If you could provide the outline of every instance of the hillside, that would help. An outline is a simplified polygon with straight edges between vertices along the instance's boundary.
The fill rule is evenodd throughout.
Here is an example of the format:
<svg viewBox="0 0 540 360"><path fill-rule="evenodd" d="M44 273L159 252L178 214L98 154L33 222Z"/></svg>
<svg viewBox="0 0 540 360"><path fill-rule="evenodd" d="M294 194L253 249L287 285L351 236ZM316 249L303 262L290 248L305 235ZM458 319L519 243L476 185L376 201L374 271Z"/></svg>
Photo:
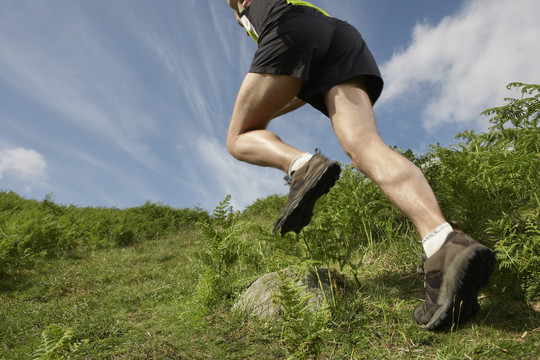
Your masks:
<svg viewBox="0 0 540 360"><path fill-rule="evenodd" d="M165 205L151 203L128 209L80 207L55 203L51 194L42 201L25 199L10 191L0 191L0 358L13 359L254 359L299 358L343 359L537 359L540 340L540 85L510 84L522 90L522 99L509 99L506 106L485 111L493 126L485 133L465 132L457 135L458 144L449 147L433 146L427 154L419 155L395 148L421 167L436 194L446 217L496 252L498 265L490 284L479 295L481 310L474 321L438 334L422 330L413 322L410 311L424 299L423 275L418 273L422 249L414 228L364 175L344 164L342 177L331 191L317 203L314 219L301 233L276 238L271 235L272 224L286 200L278 195L258 200L241 212L231 208L229 196L210 214L200 209L175 209ZM281 296L289 315L275 321L261 321L231 309L236 299L258 276L286 268L312 268L329 266L343 273L351 285L350 291L336 291L325 307L313 313L304 310L301 298Z"/></svg>

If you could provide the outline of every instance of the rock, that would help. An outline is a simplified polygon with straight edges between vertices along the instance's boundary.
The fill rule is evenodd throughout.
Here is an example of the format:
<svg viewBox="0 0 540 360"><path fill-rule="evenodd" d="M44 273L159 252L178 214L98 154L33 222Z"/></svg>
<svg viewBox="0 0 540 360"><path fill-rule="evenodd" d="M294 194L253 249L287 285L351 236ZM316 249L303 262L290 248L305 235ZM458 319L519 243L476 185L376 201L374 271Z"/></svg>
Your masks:
<svg viewBox="0 0 540 360"><path fill-rule="evenodd" d="M265 319L274 319L282 313L282 308L274 299L275 294L279 292L282 281L278 272L274 272L265 275L255 281L244 293L234 305L232 309L244 311L249 315L256 316ZM317 272L309 270L297 280L297 284L304 287L303 293L309 292L315 295L310 299L313 310L319 309L324 300L325 295L330 303L332 300L332 285L336 289L345 289L347 281L344 276L337 271L332 269L330 270L331 282L329 278L329 273L327 268L319 268ZM300 277L288 268L280 271L282 277L289 279ZM322 290L319 282L319 278L322 285Z"/></svg>

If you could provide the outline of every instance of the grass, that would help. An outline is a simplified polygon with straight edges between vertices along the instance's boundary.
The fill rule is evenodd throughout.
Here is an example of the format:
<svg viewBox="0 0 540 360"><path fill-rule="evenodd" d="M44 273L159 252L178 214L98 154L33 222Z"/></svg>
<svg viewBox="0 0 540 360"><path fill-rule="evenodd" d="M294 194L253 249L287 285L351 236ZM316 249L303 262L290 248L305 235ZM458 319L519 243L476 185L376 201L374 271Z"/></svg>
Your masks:
<svg viewBox="0 0 540 360"><path fill-rule="evenodd" d="M196 247L194 232L183 235L150 241L119 249L95 251L45 263L17 274L15 279L5 274L2 283L0 315L2 319L0 357L8 359L29 359L40 344L40 334L51 324L74 329L75 341L87 340L87 345L81 348L77 357L93 359L194 358L215 358L204 355L214 353L216 359L228 348L242 347L241 342L231 341L237 338L256 343L259 336L256 332L249 336L241 323L231 324L232 318L224 318L225 311L204 315L193 302L193 291L197 278L198 267L191 255Z"/></svg>
<svg viewBox="0 0 540 360"><path fill-rule="evenodd" d="M423 278L416 270L422 250L411 224L391 206L378 187L348 165L343 167L341 179L318 204L312 221L298 237L292 234L276 239L269 233L286 199L277 195L258 200L241 213L232 210L229 195L211 215L199 209L173 209L165 205L149 203L133 209L82 208L55 204L49 195L42 202L22 199L12 192L0 191L0 359L257 359L308 358L314 354L324 359L539 359L540 337L540 248L538 166L540 85L513 83L509 87L521 88L521 99L510 99L507 106L487 110L492 126L487 133L479 134L469 131L458 134L459 143L446 148L436 145L427 154L418 156L409 151L401 152L421 167L439 200L444 216L465 226L464 231L496 250L498 266L490 284L478 295L482 308L475 321L438 334L422 330L411 319L411 311L424 300ZM297 300L297 287L283 287L279 298L289 314L269 324L230 310L235 298L259 275L282 268L308 265L341 267L357 286L352 292L338 295L325 311L309 315Z"/></svg>
<svg viewBox="0 0 540 360"><path fill-rule="evenodd" d="M280 323L265 323L230 311L231 299L226 299L212 309L206 309L198 300L196 286L202 267L193 254L200 249L198 230L194 227L180 234L114 249L73 252L70 256L40 262L32 268L4 274L0 280L0 359L31 359L43 342L42 334L53 324L65 329L71 329L73 335L56 355L84 359L279 359L287 356L281 337ZM341 297L332 309L333 319L321 358L332 359L539 359L540 319L538 304L513 298L502 289L490 285L480 297L482 310L474 322L444 333L433 333L420 329L411 318L411 310L423 300L422 277L416 274L415 264L403 258L404 249L395 244L379 246L365 254L359 273L361 287L352 294ZM79 344L78 350L70 352L68 344Z"/></svg>

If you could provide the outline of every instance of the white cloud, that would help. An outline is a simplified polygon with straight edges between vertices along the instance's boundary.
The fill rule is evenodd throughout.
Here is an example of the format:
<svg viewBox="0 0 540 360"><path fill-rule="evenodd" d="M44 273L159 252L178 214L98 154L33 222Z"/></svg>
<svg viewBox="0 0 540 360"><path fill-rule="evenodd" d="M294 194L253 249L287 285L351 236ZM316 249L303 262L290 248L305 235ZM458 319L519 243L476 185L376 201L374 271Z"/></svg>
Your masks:
<svg viewBox="0 0 540 360"><path fill-rule="evenodd" d="M108 138L114 144L148 168L155 169L162 167L161 161L153 153L145 140L148 135L156 133L157 129L153 118L144 111L139 103L140 99L147 95L139 82L138 75L116 49L116 45L110 43L107 38L98 36L99 25L84 15L84 9L74 4L63 7L49 7L33 2L23 2L6 7L6 12L0 15L0 77L12 86L17 88L37 102L43 104L59 113L66 122L96 133L101 137Z"/></svg>
<svg viewBox="0 0 540 360"><path fill-rule="evenodd" d="M211 192L214 199L218 196L222 199L229 193L231 196L231 202L234 208L239 210L252 203L257 199L265 197L275 193L285 194L288 189L281 177L285 176L275 169L259 167L238 161L229 154L224 146L220 144L216 139L210 138L200 138L197 142L196 147L200 157L201 157L213 180L219 184L217 188L205 189L205 192ZM205 181L204 186L209 186Z"/></svg>
<svg viewBox="0 0 540 360"><path fill-rule="evenodd" d="M23 186L25 191L29 191L33 185L36 185L47 181L48 177L46 171L47 164L42 155L34 150L21 147L17 148L0 150L0 179L8 178L12 181L16 181L19 186Z"/></svg>
<svg viewBox="0 0 540 360"><path fill-rule="evenodd" d="M248 68L254 50L248 48L253 42L237 24L231 10L229 11L226 3L219 4L210 1L206 4L191 0L191 6L209 13L211 21L207 23L191 18L179 24L176 17L170 20L170 26L166 28L154 27L142 34L144 43L162 67L168 78L173 79L182 95L181 103L185 105L186 113L194 115L183 118L187 122L191 122L211 136L218 136L225 131L236 93L223 93L230 84L240 82ZM231 73L231 65L234 65L235 71ZM189 30L190 36L184 36Z"/></svg>
<svg viewBox="0 0 540 360"><path fill-rule="evenodd" d="M460 13L445 17L438 25L420 24L414 26L411 45L396 54L380 67L387 85L378 106L388 106L405 96L414 97L419 95L425 98L423 112L423 126L431 131L444 123L464 123L474 121L473 126L485 127L487 118L477 116L487 108L500 105L507 94L506 85L514 81L536 83L540 80L540 67L537 62L540 57L540 48L537 44L540 38L540 23L537 18L540 13L540 2L536 0L473 0L467 1Z"/></svg>

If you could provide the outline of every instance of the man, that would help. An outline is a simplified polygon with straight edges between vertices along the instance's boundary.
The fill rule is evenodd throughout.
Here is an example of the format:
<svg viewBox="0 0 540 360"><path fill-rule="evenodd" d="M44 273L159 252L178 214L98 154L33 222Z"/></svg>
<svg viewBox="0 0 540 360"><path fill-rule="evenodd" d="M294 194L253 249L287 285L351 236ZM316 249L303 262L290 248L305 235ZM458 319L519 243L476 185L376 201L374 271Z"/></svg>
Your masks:
<svg viewBox="0 0 540 360"><path fill-rule="evenodd" d="M277 168L287 172L291 187L288 202L274 225L274 233L298 232L309 223L315 201L332 187L340 174L339 165L320 154L308 154L284 143L277 135L265 128L272 119L308 103L329 117L337 137L353 165L378 185L389 199L413 222L421 237L426 256L425 265L427 299L413 311L413 319L423 327L435 331L451 326L455 320L465 322L478 312L477 291L488 282L494 265L494 255L492 251L462 232L454 231L444 218L435 197L422 172L411 162L389 148L380 137L376 128L372 107L382 91L383 82L376 64L363 39L356 29L347 23L331 17L322 10L305 1L291 0L228 0L238 22L258 44L251 67L240 88L232 115L227 137L227 149L235 158L252 164Z"/></svg>

